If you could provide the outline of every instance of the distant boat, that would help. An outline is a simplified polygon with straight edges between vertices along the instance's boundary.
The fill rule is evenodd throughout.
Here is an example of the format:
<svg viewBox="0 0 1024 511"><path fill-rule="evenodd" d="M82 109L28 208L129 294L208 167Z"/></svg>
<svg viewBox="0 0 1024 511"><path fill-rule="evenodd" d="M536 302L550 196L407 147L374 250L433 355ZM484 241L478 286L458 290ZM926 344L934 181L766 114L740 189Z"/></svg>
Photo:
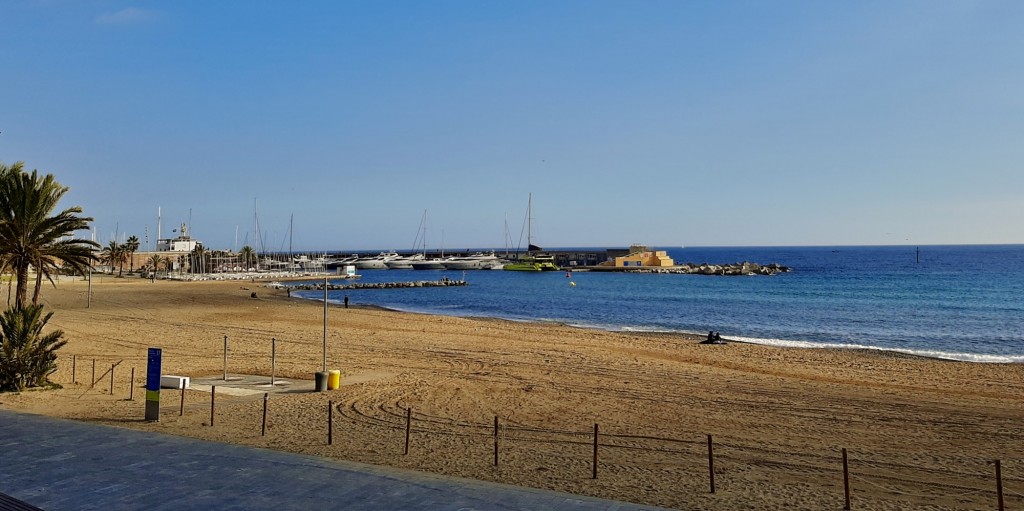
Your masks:
<svg viewBox="0 0 1024 511"><path fill-rule="evenodd" d="M388 269L413 269L413 263L425 259L423 254L418 253L408 256L398 257L390 260L385 263Z"/></svg>
<svg viewBox="0 0 1024 511"><path fill-rule="evenodd" d="M413 261L411 264L413 270L442 270L446 269L442 259L423 259L425 260Z"/></svg>
<svg viewBox="0 0 1024 511"><path fill-rule="evenodd" d="M527 214L527 230L528 248L527 255L520 257L513 261L504 263L502 270L513 271L558 271L559 267L554 262L553 256L542 252L542 248L532 244L532 192L529 196Z"/></svg>
<svg viewBox="0 0 1024 511"><path fill-rule="evenodd" d="M452 257L441 261L445 269L452 270L477 270L490 269L497 265L501 264L501 260L492 252L488 253L477 253L469 256L461 257Z"/></svg>
<svg viewBox="0 0 1024 511"><path fill-rule="evenodd" d="M400 256L394 252L382 252L376 256L360 258L354 262L357 269L387 269L387 262Z"/></svg>
<svg viewBox="0 0 1024 511"><path fill-rule="evenodd" d="M441 259L435 258L430 259L426 258L426 245L427 223L427 212L425 209L422 221L423 251L419 259L411 261L410 264L413 270L441 270L445 269ZM442 249L442 259L443 257L443 247Z"/></svg>

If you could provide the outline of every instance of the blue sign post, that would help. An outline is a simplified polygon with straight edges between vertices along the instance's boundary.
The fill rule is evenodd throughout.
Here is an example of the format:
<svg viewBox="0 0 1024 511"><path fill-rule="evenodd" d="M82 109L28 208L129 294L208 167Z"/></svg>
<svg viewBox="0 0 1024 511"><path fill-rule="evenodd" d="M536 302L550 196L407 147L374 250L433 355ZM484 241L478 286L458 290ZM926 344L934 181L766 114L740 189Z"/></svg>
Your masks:
<svg viewBox="0 0 1024 511"><path fill-rule="evenodd" d="M145 420L150 421L159 421L159 415L160 409L159 405L161 377L161 370L162 350L159 348L149 348L148 352L146 388Z"/></svg>

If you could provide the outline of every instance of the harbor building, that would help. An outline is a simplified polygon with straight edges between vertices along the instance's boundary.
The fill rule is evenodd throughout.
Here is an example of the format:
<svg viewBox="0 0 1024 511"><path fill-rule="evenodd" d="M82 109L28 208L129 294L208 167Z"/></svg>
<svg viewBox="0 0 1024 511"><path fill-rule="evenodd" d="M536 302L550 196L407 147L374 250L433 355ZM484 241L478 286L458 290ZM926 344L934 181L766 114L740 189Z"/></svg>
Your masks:
<svg viewBox="0 0 1024 511"><path fill-rule="evenodd" d="M180 229L178 238L158 239L156 248L157 252L179 252L190 253L198 246L203 245L200 241L191 239L187 232L187 228L186 224L182 223Z"/></svg>
<svg viewBox="0 0 1024 511"><path fill-rule="evenodd" d="M614 267L671 267L675 265L673 259L668 256L666 251L653 251L642 245L632 245L627 255L614 257Z"/></svg>

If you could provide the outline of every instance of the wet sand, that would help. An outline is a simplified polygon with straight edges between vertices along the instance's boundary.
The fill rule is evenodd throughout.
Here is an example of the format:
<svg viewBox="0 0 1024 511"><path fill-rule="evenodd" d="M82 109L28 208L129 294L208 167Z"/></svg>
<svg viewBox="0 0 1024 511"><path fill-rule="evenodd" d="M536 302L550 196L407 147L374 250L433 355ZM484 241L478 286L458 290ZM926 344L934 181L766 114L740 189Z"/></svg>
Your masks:
<svg viewBox="0 0 1024 511"><path fill-rule="evenodd" d="M1024 505L1024 366L954 362L868 351L780 348L747 344L700 345L700 338L677 335L602 332L555 325L409 314L372 308L329 308L328 368L343 370L342 388L324 393L274 393L268 402L267 436L261 436L262 395L232 396L218 392L215 425L210 427L210 393L187 390L185 415L179 417L180 392L163 390L160 423L142 421L147 347L163 347L163 373L198 377L222 374L223 336L229 336L229 372L271 375L271 338L277 338L277 377L310 380L322 366L323 306L248 282L171 282L105 276L94 279L92 306L87 308L87 284L65 280L43 291L44 302L55 313L50 325L64 330L67 340L54 379L63 389L0 395L0 407L119 426L571 492L682 509L843 509L842 447L848 449L853 509L995 509L994 459L1000 458L1007 509ZM716 493L709 493L707 443L713 434ZM599 425L598 478L592 479L594 424ZM326 445L328 401L334 405L333 445ZM413 409L409 453L404 455L407 409ZM499 465L494 467L494 416L498 417ZM135 368L135 401L128 401L130 368ZM109 368L115 363L114 394L110 394ZM96 384L90 386L92 359L96 359ZM72 354L75 359L77 383L72 383Z"/></svg>

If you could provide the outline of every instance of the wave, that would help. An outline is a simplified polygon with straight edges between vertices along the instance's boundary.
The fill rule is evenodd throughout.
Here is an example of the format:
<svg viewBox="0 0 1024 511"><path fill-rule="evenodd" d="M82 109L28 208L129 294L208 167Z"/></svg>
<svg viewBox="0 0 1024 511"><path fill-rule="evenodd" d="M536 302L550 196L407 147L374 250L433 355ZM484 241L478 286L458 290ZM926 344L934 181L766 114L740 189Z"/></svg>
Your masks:
<svg viewBox="0 0 1024 511"><path fill-rule="evenodd" d="M867 350L898 353L927 358L976 363L1024 363L1024 354L985 354L924 349L911 349L849 343L789 340L785 339L730 336L725 339L746 343L782 347L786 348ZM499 314L474 311L458 305L421 307L390 304L381 308L402 312L480 318L490 318L516 322L560 324L576 328L621 332L704 335L705 332L650 326L625 325L606 323L569 320L562 318L536 317L508 314ZM322 301L321 297L308 295L294 294L292 296L315 301ZM340 300L328 299L330 303L341 304Z"/></svg>
<svg viewBox="0 0 1024 511"><path fill-rule="evenodd" d="M979 363L1024 363L1024 355L1015 355L1009 354L1005 355L983 354L922 349L909 349L857 344L835 343L804 341L798 341L779 339L753 338L731 336L727 339L747 343L792 348L819 349L850 349L892 352L928 358Z"/></svg>

